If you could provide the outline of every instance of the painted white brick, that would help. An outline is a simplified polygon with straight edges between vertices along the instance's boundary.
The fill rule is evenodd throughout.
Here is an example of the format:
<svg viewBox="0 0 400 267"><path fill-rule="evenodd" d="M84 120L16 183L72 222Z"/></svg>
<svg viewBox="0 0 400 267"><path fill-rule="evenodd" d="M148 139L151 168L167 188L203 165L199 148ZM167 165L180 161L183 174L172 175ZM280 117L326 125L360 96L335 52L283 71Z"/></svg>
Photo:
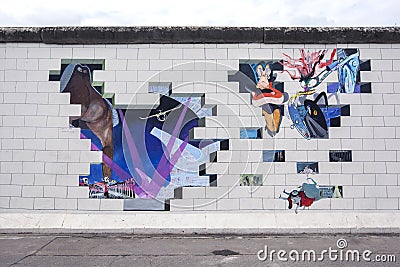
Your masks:
<svg viewBox="0 0 400 267"><path fill-rule="evenodd" d="M42 174L35 174L34 177L34 185L55 185L56 179L56 175Z"/></svg>
<svg viewBox="0 0 400 267"><path fill-rule="evenodd" d="M50 48L28 48L28 53L27 57L30 58L50 58Z"/></svg>
<svg viewBox="0 0 400 267"><path fill-rule="evenodd" d="M344 210L348 209L352 210L353 208L353 199L332 199L331 202L331 209L334 210Z"/></svg>
<svg viewBox="0 0 400 267"><path fill-rule="evenodd" d="M182 190L182 197L183 199L196 198L205 198L206 194L206 190L205 187L183 187Z"/></svg>
<svg viewBox="0 0 400 267"><path fill-rule="evenodd" d="M2 139L2 149L20 149L24 148L24 144L22 139Z"/></svg>
<svg viewBox="0 0 400 267"><path fill-rule="evenodd" d="M22 193L22 186L18 185L1 185L0 188L0 196L13 196L20 197Z"/></svg>
<svg viewBox="0 0 400 267"><path fill-rule="evenodd" d="M375 174L354 174L353 177L353 185L375 185Z"/></svg>
<svg viewBox="0 0 400 267"><path fill-rule="evenodd" d="M38 62L38 70L44 70L48 71L49 70L55 70L60 68L61 64L61 60L56 58L51 58L53 59L39 59Z"/></svg>
<svg viewBox="0 0 400 267"><path fill-rule="evenodd" d="M0 183L1 185L6 184L11 184L11 174L6 174L0 173Z"/></svg>
<svg viewBox="0 0 400 267"><path fill-rule="evenodd" d="M400 166L399 162L386 162L387 173L400 173Z"/></svg>
<svg viewBox="0 0 400 267"><path fill-rule="evenodd" d="M120 59L137 59L138 57L138 49L134 48L121 48L117 49L117 58Z"/></svg>
<svg viewBox="0 0 400 267"><path fill-rule="evenodd" d="M21 173L22 171L22 162L1 162L0 164L2 173L13 173L11 174L17 173Z"/></svg>
<svg viewBox="0 0 400 267"><path fill-rule="evenodd" d="M393 69L392 58L389 61L388 59L382 60L371 60L371 70L374 71L391 70ZM382 49L385 50L387 49Z"/></svg>
<svg viewBox="0 0 400 267"><path fill-rule="evenodd" d="M0 208L4 208L8 209L10 205L9 202L10 204L10 197L0 197Z"/></svg>
<svg viewBox="0 0 400 267"><path fill-rule="evenodd" d="M10 208L13 209L33 209L34 198L27 198L11 197L10 202Z"/></svg>
<svg viewBox="0 0 400 267"><path fill-rule="evenodd" d="M400 186L388 186L387 189L387 197L390 198L395 197L399 198L400 196Z"/></svg>
<svg viewBox="0 0 400 267"><path fill-rule="evenodd" d="M366 186L365 189L365 197L368 198L372 197L385 198L388 196L386 189L386 186Z"/></svg>
<svg viewBox="0 0 400 267"><path fill-rule="evenodd" d="M220 49L206 48L205 51L206 59L228 59L228 56L227 49Z"/></svg>
<svg viewBox="0 0 400 267"><path fill-rule="evenodd" d="M36 128L36 137L39 138L58 138L59 132L58 134L58 129L54 128ZM55 140L59 142L61 141L57 140ZM44 126L46 125L41 125ZM47 122L46 123L47 125Z"/></svg>
<svg viewBox="0 0 400 267"><path fill-rule="evenodd" d="M32 174L39 173L44 173L44 163L42 162L23 162L23 173L34 173Z"/></svg>
<svg viewBox="0 0 400 267"><path fill-rule="evenodd" d="M396 161L397 155L396 156L396 151L375 151L375 161Z"/></svg>
<svg viewBox="0 0 400 267"><path fill-rule="evenodd" d="M18 150L14 150L12 153L13 160L16 161L34 161L35 155L35 151Z"/></svg>
<svg viewBox="0 0 400 267"><path fill-rule="evenodd" d="M36 134L36 128L32 127L16 127L18 128L14 128L14 138L35 138Z"/></svg>
<svg viewBox="0 0 400 267"><path fill-rule="evenodd" d="M215 210L217 209L216 200L206 199L194 199L193 202L193 209L196 210Z"/></svg>
<svg viewBox="0 0 400 267"><path fill-rule="evenodd" d="M377 203L376 198L358 198L354 199L354 209L357 210L375 210L377 207Z"/></svg>
<svg viewBox="0 0 400 267"><path fill-rule="evenodd" d="M139 49L138 54L138 59L159 59L160 57L160 49L158 48L142 48L144 49Z"/></svg>
<svg viewBox="0 0 400 267"><path fill-rule="evenodd" d="M23 142L23 144L21 148L26 149L43 150L45 149L45 139L24 139ZM23 140L21 139L20 139L19 140ZM15 139L17 140L19 139Z"/></svg>
<svg viewBox="0 0 400 267"><path fill-rule="evenodd" d="M57 174L56 177L56 185L59 186L78 186L79 182L78 183L79 179L78 175L63 175Z"/></svg>
<svg viewBox="0 0 400 267"><path fill-rule="evenodd" d="M86 163L68 163L68 172L65 174L72 174L89 175L90 173L90 164Z"/></svg>
<svg viewBox="0 0 400 267"><path fill-rule="evenodd" d="M17 68L15 69L24 70L38 70L39 62L38 64L38 59L17 59Z"/></svg>
<svg viewBox="0 0 400 267"><path fill-rule="evenodd" d="M49 104L70 104L70 94L68 93L49 93ZM56 114L58 114L57 112Z"/></svg>
<svg viewBox="0 0 400 267"><path fill-rule="evenodd" d="M100 210L100 199L78 199L78 210Z"/></svg>
<svg viewBox="0 0 400 267"><path fill-rule="evenodd" d="M381 50L376 48L374 49L368 49L362 48L360 52L360 58L363 59L382 59L381 52Z"/></svg>
<svg viewBox="0 0 400 267"><path fill-rule="evenodd" d="M196 48L192 49L183 49L183 59L204 59L205 57L205 53L204 49L199 48Z"/></svg>
<svg viewBox="0 0 400 267"><path fill-rule="evenodd" d="M274 186L259 186L257 187L253 187L252 190L252 197L255 198L275 198Z"/></svg>
<svg viewBox="0 0 400 267"><path fill-rule="evenodd" d="M219 199L217 202L217 210L239 210L239 199Z"/></svg>
<svg viewBox="0 0 400 267"><path fill-rule="evenodd" d="M376 185L397 185L398 181L397 180L397 174L377 174L376 177Z"/></svg>
<svg viewBox="0 0 400 267"><path fill-rule="evenodd" d="M28 50L27 48L23 48L7 47L5 53L5 57L8 58L28 58Z"/></svg>
<svg viewBox="0 0 400 267"><path fill-rule="evenodd" d="M375 155L374 151L370 151L364 150L362 151L352 151L352 160L355 162L359 162L368 161L368 163L375 160Z"/></svg>
<svg viewBox="0 0 400 267"><path fill-rule="evenodd" d="M398 117L396 116L388 116L384 117L384 120L385 126L400 126L400 121Z"/></svg>
<svg viewBox="0 0 400 267"><path fill-rule="evenodd" d="M387 106L390 105L398 105L400 100L400 94L383 94L383 101L385 105L384 106L388 109L393 108L393 106ZM384 114L387 115L392 115L390 114Z"/></svg>
<svg viewBox="0 0 400 267"><path fill-rule="evenodd" d="M68 187L67 192L67 198L71 198L86 199L89 197L89 188L87 187Z"/></svg>
<svg viewBox="0 0 400 267"><path fill-rule="evenodd" d="M385 140L383 139L364 139L362 140L363 144L363 149L366 150L385 150Z"/></svg>
<svg viewBox="0 0 400 267"><path fill-rule="evenodd" d="M72 48L65 48L58 47L54 48L50 48L51 52L51 58L63 58L67 59L68 58L72 58Z"/></svg>
<svg viewBox="0 0 400 267"><path fill-rule="evenodd" d="M205 198L210 199L217 199L226 198L228 197L228 193L230 189L230 187L226 186L219 186L219 185L216 187L206 187L205 190Z"/></svg>
<svg viewBox="0 0 400 267"><path fill-rule="evenodd" d="M263 209L263 199L261 198L242 198L240 199L239 200L240 210L256 210Z"/></svg>
<svg viewBox="0 0 400 267"><path fill-rule="evenodd" d="M346 198L363 198L365 197L365 193L364 186L345 186L343 189L343 197Z"/></svg>
<svg viewBox="0 0 400 267"><path fill-rule="evenodd" d="M124 207L124 200L122 199L100 199L100 210L117 211L122 211Z"/></svg>
<svg viewBox="0 0 400 267"><path fill-rule="evenodd" d="M394 87L393 83L388 83L385 82L381 83L372 83L371 86L372 92L377 93L385 93L383 94L390 93L394 93Z"/></svg>
<svg viewBox="0 0 400 267"><path fill-rule="evenodd" d="M4 77L5 81L26 81L27 79L27 71L21 70L6 70L2 73L4 73Z"/></svg>
<svg viewBox="0 0 400 267"><path fill-rule="evenodd" d="M287 208L287 201L284 201L280 199L263 199L263 209L270 210L286 210Z"/></svg>
<svg viewBox="0 0 400 267"><path fill-rule="evenodd" d="M77 201L77 199L57 199L56 197L55 202L55 209L60 210L77 210L78 206Z"/></svg>
<svg viewBox="0 0 400 267"><path fill-rule="evenodd" d="M43 197L43 186L23 186L22 189L22 197Z"/></svg>
<svg viewBox="0 0 400 267"><path fill-rule="evenodd" d="M170 211L176 211L189 210L193 210L193 203L194 203L193 199L171 199L170 202Z"/></svg>
<svg viewBox="0 0 400 267"><path fill-rule="evenodd" d="M51 198L35 198L34 201L34 209L37 210L53 210L55 206L55 199Z"/></svg>
<svg viewBox="0 0 400 267"><path fill-rule="evenodd" d="M251 198L252 190L253 189L249 186L235 186L237 187L233 187L229 192L228 197L231 198Z"/></svg>
<svg viewBox="0 0 400 267"><path fill-rule="evenodd" d="M67 174L67 164L63 163L46 162L45 165L45 173L48 174Z"/></svg>
<svg viewBox="0 0 400 267"><path fill-rule="evenodd" d="M44 186L44 197L62 198L66 198L67 196L67 187L61 186Z"/></svg>
<svg viewBox="0 0 400 267"><path fill-rule="evenodd" d="M399 208L399 203L398 198L378 198L377 201L377 209L380 210L398 210Z"/></svg>
<svg viewBox="0 0 400 267"><path fill-rule="evenodd" d="M94 59L95 57L94 52L94 48L88 48L74 47L72 53L73 51L73 56L71 56L75 59Z"/></svg>

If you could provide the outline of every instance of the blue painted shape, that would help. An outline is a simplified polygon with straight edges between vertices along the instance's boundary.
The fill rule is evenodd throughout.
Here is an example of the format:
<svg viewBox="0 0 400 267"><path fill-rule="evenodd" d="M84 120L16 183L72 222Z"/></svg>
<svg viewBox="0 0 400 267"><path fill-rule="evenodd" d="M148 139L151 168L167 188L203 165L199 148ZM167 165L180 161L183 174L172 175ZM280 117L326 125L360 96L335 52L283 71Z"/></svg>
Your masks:
<svg viewBox="0 0 400 267"><path fill-rule="evenodd" d="M258 139L258 129L256 128L241 128L240 131L240 139Z"/></svg>
<svg viewBox="0 0 400 267"><path fill-rule="evenodd" d="M289 103L288 107L289 115L293 123L292 125L305 139L310 140L311 136L309 131L303 121L303 117L301 116L299 112L294 106L292 103Z"/></svg>

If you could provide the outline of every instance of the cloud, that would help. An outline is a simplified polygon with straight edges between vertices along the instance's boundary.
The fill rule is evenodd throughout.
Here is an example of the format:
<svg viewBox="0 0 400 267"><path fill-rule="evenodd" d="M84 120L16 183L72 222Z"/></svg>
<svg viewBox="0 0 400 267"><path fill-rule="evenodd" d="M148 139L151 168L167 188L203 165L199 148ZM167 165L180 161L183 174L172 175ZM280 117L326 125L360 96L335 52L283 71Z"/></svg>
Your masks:
<svg viewBox="0 0 400 267"><path fill-rule="evenodd" d="M304 0L300 1L288 0L209 0L195 1L171 0L167 1L157 0L147 1L99 0L95 1L83 0L54 1L46 0L27 1L23 0L13 0L2 6L0 13L0 26L60 26L64 25L79 26L226 26L360 26L393 26L400 23L400 17L399 13L400 5L399 0L385 0L383 5L371 0L352 0L340 1Z"/></svg>

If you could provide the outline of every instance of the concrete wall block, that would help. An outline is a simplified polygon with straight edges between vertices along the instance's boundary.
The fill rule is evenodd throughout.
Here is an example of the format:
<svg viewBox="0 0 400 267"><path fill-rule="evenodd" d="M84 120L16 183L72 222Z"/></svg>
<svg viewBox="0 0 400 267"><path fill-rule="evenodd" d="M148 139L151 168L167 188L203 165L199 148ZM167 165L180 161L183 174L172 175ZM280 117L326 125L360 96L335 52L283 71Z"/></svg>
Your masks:
<svg viewBox="0 0 400 267"><path fill-rule="evenodd" d="M375 185L375 174L354 174L353 177L353 185Z"/></svg>
<svg viewBox="0 0 400 267"><path fill-rule="evenodd" d="M34 209L37 210L54 210L55 206L55 199L53 198L35 198L34 201Z"/></svg>
<svg viewBox="0 0 400 267"><path fill-rule="evenodd" d="M195 211L200 210L206 210L204 211L213 210L217 210L217 202L216 200L208 199L194 199L193 202L193 208Z"/></svg>
<svg viewBox="0 0 400 267"><path fill-rule="evenodd" d="M88 163L67 163L68 165L68 172L66 173L65 174L74 174L85 175L89 175L90 173L90 164ZM64 174L65 173L58 173L60 174Z"/></svg>
<svg viewBox="0 0 400 267"><path fill-rule="evenodd" d="M3 209L8 209L10 206L10 197L0 197L0 208Z"/></svg>
<svg viewBox="0 0 400 267"><path fill-rule="evenodd" d="M371 127L351 127L351 138L362 138L360 139L369 138L373 138L373 128Z"/></svg>
<svg viewBox="0 0 400 267"><path fill-rule="evenodd" d="M5 50L5 58L28 58L28 50L29 49L25 48L7 47Z"/></svg>
<svg viewBox="0 0 400 267"><path fill-rule="evenodd" d="M11 197L10 200L10 208L13 209L27 209L32 210L34 206L34 198L25 198L15 197Z"/></svg>
<svg viewBox="0 0 400 267"><path fill-rule="evenodd" d="M63 129L58 129L58 137L61 139L65 138L66 139L76 139L80 138L80 128L61 128Z"/></svg>
<svg viewBox="0 0 400 267"><path fill-rule="evenodd" d="M44 190L43 193L44 197L61 198L67 198L67 187L65 186L44 186Z"/></svg>
<svg viewBox="0 0 400 267"><path fill-rule="evenodd" d="M36 151L34 160L36 161L47 162L57 162L57 151Z"/></svg>
<svg viewBox="0 0 400 267"><path fill-rule="evenodd" d="M54 116L58 116L60 115L59 110L60 112L60 106L58 105L41 105L41 104L37 106L37 111L36 115L41 115ZM50 94L49 98L51 99L52 97Z"/></svg>
<svg viewBox="0 0 400 267"><path fill-rule="evenodd" d="M352 210L354 207L353 199L346 199L342 198L344 199L332 199L330 202L332 211L333 210Z"/></svg>
<svg viewBox="0 0 400 267"><path fill-rule="evenodd" d="M27 71L27 75L26 77L27 81L48 81L49 78L48 77L49 75L47 70L40 70L36 71Z"/></svg>
<svg viewBox="0 0 400 267"><path fill-rule="evenodd" d="M36 134L36 128L34 127L15 127L14 130L14 138L35 138Z"/></svg>
<svg viewBox="0 0 400 267"><path fill-rule="evenodd" d="M261 198L240 198L239 201L240 210L259 210L263 209L263 199Z"/></svg>
<svg viewBox="0 0 400 267"><path fill-rule="evenodd" d="M22 162L1 162L0 165L1 172L4 173L8 174L9 173L13 174L18 173L22 173L23 167L23 166Z"/></svg>
<svg viewBox="0 0 400 267"><path fill-rule="evenodd" d="M0 188L0 196L15 197L21 197L22 193L22 186L18 185L1 185Z"/></svg>
<svg viewBox="0 0 400 267"><path fill-rule="evenodd" d="M275 198L276 196L274 189L274 186L267 186L263 185L265 186L261 186L253 187L252 190L252 197L255 198Z"/></svg>
<svg viewBox="0 0 400 267"><path fill-rule="evenodd" d="M11 174L6 174L0 173L0 185L11 184Z"/></svg>
<svg viewBox="0 0 400 267"><path fill-rule="evenodd" d="M350 198L364 198L365 196L365 186L345 186L343 189L343 196L345 199Z"/></svg>
<svg viewBox="0 0 400 267"><path fill-rule="evenodd" d="M69 117L65 117L67 116L63 117L48 117L47 122L47 127L59 127L57 128L64 127L68 127L69 125Z"/></svg>
<svg viewBox="0 0 400 267"><path fill-rule="evenodd" d="M55 202L55 209L58 210L77 210L78 206L77 201L77 199L57 199L56 197Z"/></svg>
<svg viewBox="0 0 400 267"><path fill-rule="evenodd" d="M35 157L35 151L18 150L14 150L12 153L12 157L14 161L34 161Z"/></svg>
<svg viewBox="0 0 400 267"><path fill-rule="evenodd" d="M239 210L240 208L239 203L239 199L219 199L217 202L217 210L222 210L226 211L233 210Z"/></svg>
<svg viewBox="0 0 400 267"><path fill-rule="evenodd" d="M67 165L66 163L62 163L46 162L45 165L45 173L48 174L67 174Z"/></svg>
<svg viewBox="0 0 400 267"><path fill-rule="evenodd" d="M380 210L398 210L399 208L399 199L397 198L377 198L377 209Z"/></svg>
<svg viewBox="0 0 400 267"><path fill-rule="evenodd" d="M23 162L23 173L29 173L33 174L40 173L44 173L44 162Z"/></svg>
<svg viewBox="0 0 400 267"><path fill-rule="evenodd" d="M12 92L14 93L4 93L4 100L2 100L6 103L14 103L19 104L24 103L26 102L26 98L27 94L25 93L18 93Z"/></svg>
<svg viewBox="0 0 400 267"><path fill-rule="evenodd" d="M192 199L171 199L170 202L170 210L171 212L176 211L193 210L194 200Z"/></svg>
<svg viewBox="0 0 400 267"><path fill-rule="evenodd" d="M26 115L30 116L31 115L36 114L38 106L39 105L33 104L16 104L15 107L15 115Z"/></svg>
<svg viewBox="0 0 400 267"><path fill-rule="evenodd" d="M88 199L89 195L89 188L87 187L67 187L67 198L73 198L84 199Z"/></svg>
<svg viewBox="0 0 400 267"><path fill-rule="evenodd" d="M56 128L36 128L36 137L39 138L52 138L50 139L58 138L59 134L59 129ZM44 125L42 125L42 127L46 126Z"/></svg>
<svg viewBox="0 0 400 267"><path fill-rule="evenodd" d="M95 58L102 58L106 59L106 67L107 65L107 59L115 59L116 57L116 53L117 49L116 48L106 47L108 48L100 47L96 47L95 50Z"/></svg>
<svg viewBox="0 0 400 267"><path fill-rule="evenodd" d="M385 198L388 196L386 188L388 188L385 186L365 186L365 197L368 198L372 198L370 197L377 198Z"/></svg>
<svg viewBox="0 0 400 267"><path fill-rule="evenodd" d="M49 104L70 104L70 93L49 93ZM48 114L51 115L58 115L58 113L54 113L56 114Z"/></svg>
<svg viewBox="0 0 400 267"><path fill-rule="evenodd" d="M183 199L198 198L206 198L206 188L204 187L183 187L182 190L182 197Z"/></svg>
<svg viewBox="0 0 400 267"><path fill-rule="evenodd" d="M387 197L390 198L399 198L400 196L400 186L387 186Z"/></svg>
<svg viewBox="0 0 400 267"><path fill-rule="evenodd" d="M77 175L67 175L57 174L56 177L56 185L59 186L78 186L79 184L79 176Z"/></svg>
<svg viewBox="0 0 400 267"><path fill-rule="evenodd" d="M22 197L43 197L43 186L28 186L24 185L22 188Z"/></svg>
<svg viewBox="0 0 400 267"><path fill-rule="evenodd" d="M399 162L386 162L386 167L387 173L391 174L394 173L400 173L400 166Z"/></svg>
<svg viewBox="0 0 400 267"><path fill-rule="evenodd" d="M77 105L70 104L68 105L60 105L59 115L62 116L81 116L81 105L75 104Z"/></svg>
<svg viewBox="0 0 400 267"><path fill-rule="evenodd" d="M252 188L249 186L234 186L236 187L232 187L232 188L229 192L228 197L231 198L251 198L252 192Z"/></svg>
<svg viewBox="0 0 400 267"><path fill-rule="evenodd" d="M87 48L77 47L73 47L72 56L75 59L95 59L94 48Z"/></svg>
<svg viewBox="0 0 400 267"><path fill-rule="evenodd" d="M76 139L70 139L68 143L68 146L69 150L77 150L90 151L91 144L91 140L87 139L80 139L74 140Z"/></svg>
<svg viewBox="0 0 400 267"><path fill-rule="evenodd" d="M118 48L117 51L117 59L137 59L138 57L138 49L136 48Z"/></svg>
<svg viewBox="0 0 400 267"><path fill-rule="evenodd" d="M228 197L228 193L231 188L230 186L219 186L219 185L216 187L206 187L205 190L205 198L210 199L219 199L226 198ZM218 207L218 204L217 205Z"/></svg>
<svg viewBox="0 0 400 267"><path fill-rule="evenodd" d="M26 103L37 104L48 104L49 102L49 93L26 93Z"/></svg>
<svg viewBox="0 0 400 267"><path fill-rule="evenodd" d="M100 163L104 162L103 161L102 158L103 154L101 151L81 151L78 158L80 162Z"/></svg>
<svg viewBox="0 0 400 267"><path fill-rule="evenodd" d="M61 61L60 58L53 58L49 59L38 59L38 70L45 70L47 71L52 70L59 69L61 65Z"/></svg>
<svg viewBox="0 0 400 267"><path fill-rule="evenodd" d="M35 174L34 177L34 185L38 186L39 185L55 185L56 183L56 175L42 174Z"/></svg>
<svg viewBox="0 0 400 267"><path fill-rule="evenodd" d="M206 59L228 59L228 50L226 49L221 49L207 48L206 47L205 52Z"/></svg>
<svg viewBox="0 0 400 267"><path fill-rule="evenodd" d="M100 199L78 199L78 210L100 210Z"/></svg>
<svg viewBox="0 0 400 267"><path fill-rule="evenodd" d="M122 211L124 208L124 200L122 199L100 199L100 210L113 211Z"/></svg>

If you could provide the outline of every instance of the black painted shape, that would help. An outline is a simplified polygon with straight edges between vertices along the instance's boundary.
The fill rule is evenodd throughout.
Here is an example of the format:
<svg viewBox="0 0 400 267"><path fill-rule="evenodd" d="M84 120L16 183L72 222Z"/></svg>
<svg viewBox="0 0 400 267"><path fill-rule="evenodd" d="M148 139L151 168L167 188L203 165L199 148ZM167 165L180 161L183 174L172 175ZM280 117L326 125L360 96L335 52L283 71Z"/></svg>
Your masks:
<svg viewBox="0 0 400 267"><path fill-rule="evenodd" d="M69 64L61 64L61 67L60 74L49 74L49 81L60 81L60 79L65 69ZM91 72L91 76L93 77L93 71L96 70L101 70L103 69L103 65L101 64L81 64L87 66L88 66Z"/></svg>
<svg viewBox="0 0 400 267"><path fill-rule="evenodd" d="M351 162L352 160L352 151L350 150L330 150L329 153L329 161L332 162Z"/></svg>
<svg viewBox="0 0 400 267"><path fill-rule="evenodd" d="M337 118L331 118L330 121L330 127L341 127L341 122L340 117L335 117Z"/></svg>
<svg viewBox="0 0 400 267"><path fill-rule="evenodd" d="M212 175L209 175L210 180L209 180L211 188L212 187L216 187L217 185L217 175L215 174L210 174Z"/></svg>
<svg viewBox="0 0 400 267"><path fill-rule="evenodd" d="M229 139L225 139L225 140L220 141L220 150L229 150Z"/></svg>
<svg viewBox="0 0 400 267"><path fill-rule="evenodd" d="M372 93L371 83L369 82L365 82L367 83L360 83L360 93Z"/></svg>
<svg viewBox="0 0 400 267"><path fill-rule="evenodd" d="M342 106L341 107L341 116L350 116L350 105L344 105Z"/></svg>
<svg viewBox="0 0 400 267"><path fill-rule="evenodd" d="M365 60L367 61L361 61L360 64L360 69L358 70L363 71L371 71L371 64L370 60Z"/></svg>
<svg viewBox="0 0 400 267"><path fill-rule="evenodd" d="M285 150L280 150L282 151L276 151L274 157L274 162L285 162Z"/></svg>

